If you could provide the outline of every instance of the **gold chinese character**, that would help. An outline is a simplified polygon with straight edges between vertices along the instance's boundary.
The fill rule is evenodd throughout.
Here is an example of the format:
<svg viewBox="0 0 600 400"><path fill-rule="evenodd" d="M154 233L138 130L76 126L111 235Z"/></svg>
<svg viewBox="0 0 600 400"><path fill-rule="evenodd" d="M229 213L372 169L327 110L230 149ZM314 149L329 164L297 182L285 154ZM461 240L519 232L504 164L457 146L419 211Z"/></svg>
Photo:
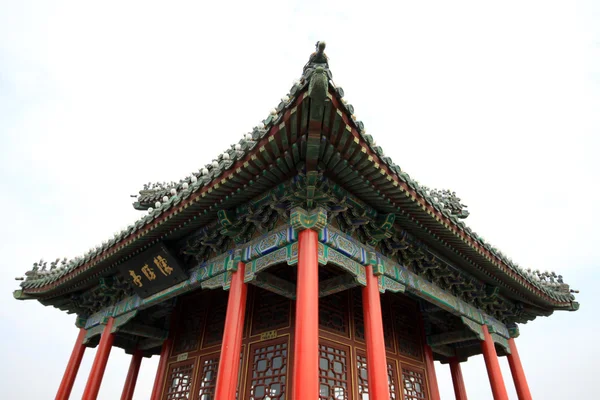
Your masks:
<svg viewBox="0 0 600 400"><path fill-rule="evenodd" d="M173 270L173 268L169 266L167 262L161 255L158 256L154 258L154 262L159 269L163 274L163 275L167 276L171 274Z"/></svg>
<svg viewBox="0 0 600 400"><path fill-rule="evenodd" d="M129 270L129 273L130 275L133 279L133 283L139 287L142 287L143 285L141 276L136 274L134 270Z"/></svg>
<svg viewBox="0 0 600 400"><path fill-rule="evenodd" d="M144 275L150 280L154 280L156 277L156 276L152 268L147 265L149 264L145 264L142 268L141 270Z"/></svg>

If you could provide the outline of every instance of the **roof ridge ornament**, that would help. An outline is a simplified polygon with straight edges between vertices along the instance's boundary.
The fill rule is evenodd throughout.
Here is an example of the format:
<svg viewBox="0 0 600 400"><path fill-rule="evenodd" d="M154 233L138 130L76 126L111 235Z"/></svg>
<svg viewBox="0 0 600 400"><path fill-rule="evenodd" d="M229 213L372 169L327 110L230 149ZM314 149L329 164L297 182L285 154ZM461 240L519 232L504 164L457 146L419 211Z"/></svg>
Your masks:
<svg viewBox="0 0 600 400"><path fill-rule="evenodd" d="M318 65L326 69L329 69L328 61L328 57L324 52L326 45L326 41L317 41L315 46L316 48L314 53L312 53L307 63L304 67L303 71L305 74L307 70L311 68L316 68Z"/></svg>
<svg viewBox="0 0 600 400"><path fill-rule="evenodd" d="M467 218L471 213L466 209L468 206L461 203L461 199L456 195L456 192L449 190L430 189L426 186L422 186L422 188L430 197L453 215L459 218L463 219Z"/></svg>

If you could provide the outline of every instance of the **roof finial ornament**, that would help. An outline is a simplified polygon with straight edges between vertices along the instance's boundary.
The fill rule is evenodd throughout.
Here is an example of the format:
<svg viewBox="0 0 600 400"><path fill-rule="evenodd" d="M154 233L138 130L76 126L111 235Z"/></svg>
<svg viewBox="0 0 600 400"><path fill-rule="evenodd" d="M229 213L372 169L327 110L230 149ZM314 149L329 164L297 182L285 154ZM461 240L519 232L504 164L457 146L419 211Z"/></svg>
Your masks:
<svg viewBox="0 0 600 400"><path fill-rule="evenodd" d="M326 45L325 41L318 41L316 44L316 52L312 53L307 63L304 67L304 73L307 69L314 68L320 66L327 69L329 68L328 62L328 58L324 52Z"/></svg>

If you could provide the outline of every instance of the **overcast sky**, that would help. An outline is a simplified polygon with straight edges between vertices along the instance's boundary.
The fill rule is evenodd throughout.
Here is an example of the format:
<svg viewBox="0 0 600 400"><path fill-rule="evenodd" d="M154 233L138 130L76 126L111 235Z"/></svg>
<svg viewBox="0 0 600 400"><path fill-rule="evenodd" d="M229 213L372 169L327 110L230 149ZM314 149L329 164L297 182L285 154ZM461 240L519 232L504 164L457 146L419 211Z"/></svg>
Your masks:
<svg viewBox="0 0 600 400"><path fill-rule="evenodd" d="M598 250L600 151L600 4L593 1L394 1L328 1L118 2L0 1L0 209L3 215L0 236L0 397L14 399L53 399L76 337L75 317L34 302L18 302L11 297L20 277L36 260L78 256L142 215L131 208L131 197L148 181L178 180L210 161L268 115L299 76L317 40L325 40L335 83L343 88L369 132L400 167L426 186L454 189L472 211L467 223L487 240L525 267L556 270L580 293L581 310L575 313L558 312L523 326L517 345L535 399L587 399L596 398L600 294L596 292L600 279ZM114 348L99 396L106 400L119 398L130 357ZM474 357L462 367L471 400L492 399L482 357ZM158 360L144 360L135 399L148 399ZM95 350L87 351L71 398L81 397ZM436 364L443 399L454 399L448 366ZM511 399L516 399L507 361L500 360Z"/></svg>

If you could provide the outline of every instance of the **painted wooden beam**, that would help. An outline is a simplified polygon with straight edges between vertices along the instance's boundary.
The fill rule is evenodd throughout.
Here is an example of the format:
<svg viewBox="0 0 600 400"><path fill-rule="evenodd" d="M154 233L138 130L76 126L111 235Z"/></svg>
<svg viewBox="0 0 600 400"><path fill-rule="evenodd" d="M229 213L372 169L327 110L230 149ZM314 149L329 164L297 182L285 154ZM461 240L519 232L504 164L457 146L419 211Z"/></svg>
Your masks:
<svg viewBox="0 0 600 400"><path fill-rule="evenodd" d="M292 300L296 300L296 285L288 281L266 272L261 272L263 273L257 274L255 278L251 283L256 286L264 289L287 298Z"/></svg>
<svg viewBox="0 0 600 400"><path fill-rule="evenodd" d="M334 277L326 280L319 283L319 298L324 297L330 295L353 288L360 285L355 278L350 275L346 274L340 276Z"/></svg>
<svg viewBox="0 0 600 400"><path fill-rule="evenodd" d="M438 345L436 346L431 346L433 352L447 357L454 357L456 354L455 350L451 347L446 345Z"/></svg>
<svg viewBox="0 0 600 400"><path fill-rule="evenodd" d="M163 329L153 327L137 323L129 323L118 328L118 332L125 333L129 334L153 339L162 340L166 339L168 335L168 331Z"/></svg>
<svg viewBox="0 0 600 400"><path fill-rule="evenodd" d="M458 330L460 331L447 332L439 334L429 335L427 339L428 344L433 347L436 346L451 344L459 342L469 341L477 338L471 331L465 330Z"/></svg>

